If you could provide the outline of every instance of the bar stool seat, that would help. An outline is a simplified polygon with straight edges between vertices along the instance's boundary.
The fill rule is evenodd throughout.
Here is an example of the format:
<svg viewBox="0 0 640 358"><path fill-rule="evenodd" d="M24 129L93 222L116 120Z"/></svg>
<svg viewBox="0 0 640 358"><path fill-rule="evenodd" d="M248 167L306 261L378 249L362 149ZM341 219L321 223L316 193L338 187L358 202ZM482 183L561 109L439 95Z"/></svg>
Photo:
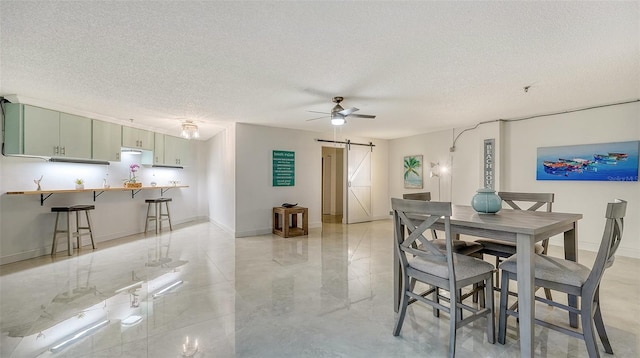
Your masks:
<svg viewBox="0 0 640 358"><path fill-rule="evenodd" d="M146 233L148 230L148 225L150 221L155 221L155 230L156 234L162 230L162 221L168 221L170 231L172 231L172 225L170 217L169 204L172 200L171 198L167 198L161 197L162 198L148 199L144 200L148 205L144 232ZM162 205L164 202L166 213L163 213ZM152 204L154 207L154 213L150 215Z"/></svg>
<svg viewBox="0 0 640 358"><path fill-rule="evenodd" d="M51 212L56 212L56 218L54 230L51 255L55 254L57 250L57 235L63 233L67 235L68 254L70 257L73 253L73 249L71 241L72 237L76 237L77 243L77 248L81 249L81 236L89 235L91 240L92 248L96 249L95 241L93 235L90 215L89 211L94 210L96 206L92 205L73 205L75 206L52 207ZM59 230L59 221L61 213L66 214L67 223L66 230ZM76 230L71 232L71 213L75 212L76 226ZM87 226L81 226L80 212L84 212L86 216ZM86 233L81 231L86 230Z"/></svg>

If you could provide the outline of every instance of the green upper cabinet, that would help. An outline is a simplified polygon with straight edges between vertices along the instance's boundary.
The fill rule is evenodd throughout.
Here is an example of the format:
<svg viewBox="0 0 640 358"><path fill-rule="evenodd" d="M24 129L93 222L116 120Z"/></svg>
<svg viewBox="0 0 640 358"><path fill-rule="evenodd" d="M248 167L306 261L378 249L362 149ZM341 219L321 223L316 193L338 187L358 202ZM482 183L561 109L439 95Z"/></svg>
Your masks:
<svg viewBox="0 0 640 358"><path fill-rule="evenodd" d="M154 132L136 128L123 126L122 129L122 147L133 148L135 149L154 150Z"/></svg>
<svg viewBox="0 0 640 358"><path fill-rule="evenodd" d="M166 135L164 137L165 144L164 149L164 165L188 166L191 155L190 150L190 144L188 140L182 138Z"/></svg>
<svg viewBox="0 0 640 358"><path fill-rule="evenodd" d="M76 158L91 158L91 142L92 120L87 118L60 112L60 123L59 132L61 151L62 156Z"/></svg>
<svg viewBox="0 0 640 358"><path fill-rule="evenodd" d="M164 156L165 150L164 151L165 143L165 135L160 133L155 133L155 140L154 149L153 164L156 165L160 165L165 164L164 160Z"/></svg>
<svg viewBox="0 0 640 358"><path fill-rule="evenodd" d="M97 120L93 120L92 136L93 144L92 158L97 160L116 161L121 161L122 132L121 125Z"/></svg>
<svg viewBox="0 0 640 358"><path fill-rule="evenodd" d="M91 120L87 118L22 104L6 104L5 131L5 153L39 156L91 159Z"/></svg>

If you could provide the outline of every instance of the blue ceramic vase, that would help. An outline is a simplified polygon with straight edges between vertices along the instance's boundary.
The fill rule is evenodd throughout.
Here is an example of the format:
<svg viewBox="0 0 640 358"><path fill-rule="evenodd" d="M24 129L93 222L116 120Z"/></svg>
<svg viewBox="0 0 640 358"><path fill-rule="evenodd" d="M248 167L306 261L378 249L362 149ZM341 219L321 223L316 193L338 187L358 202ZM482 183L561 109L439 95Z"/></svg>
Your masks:
<svg viewBox="0 0 640 358"><path fill-rule="evenodd" d="M474 210L481 214L493 214L501 210L502 206L502 199L496 194L494 190L490 189L478 189L477 192L472 199L471 204Z"/></svg>

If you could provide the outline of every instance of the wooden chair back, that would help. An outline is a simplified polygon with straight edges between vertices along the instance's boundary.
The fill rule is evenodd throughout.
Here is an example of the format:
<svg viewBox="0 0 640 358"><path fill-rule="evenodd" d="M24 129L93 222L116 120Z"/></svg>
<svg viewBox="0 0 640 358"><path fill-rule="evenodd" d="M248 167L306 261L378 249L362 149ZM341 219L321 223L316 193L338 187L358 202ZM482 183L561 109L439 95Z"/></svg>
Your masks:
<svg viewBox="0 0 640 358"><path fill-rule="evenodd" d="M552 204L554 201L554 193L532 193L510 192L499 192L498 195L508 206L515 210L519 210L536 211L544 206L546 212L552 212ZM528 208L524 209L518 205L519 202L522 206L524 203L531 204Z"/></svg>
<svg viewBox="0 0 640 358"><path fill-rule="evenodd" d="M590 274L585 284L585 289L589 288L594 289L598 287L601 279L605 270L613 265L615 258L615 254L621 241L624 227L624 217L626 213L627 202L619 199L616 202L608 203L605 215L606 222L601 243Z"/></svg>
<svg viewBox="0 0 640 358"><path fill-rule="evenodd" d="M429 192L421 192L417 193L407 193L403 194L403 199L414 200L431 201L431 193Z"/></svg>
<svg viewBox="0 0 640 358"><path fill-rule="evenodd" d="M455 277L453 263L453 252L451 243L450 222L450 217L452 213L451 202L434 202L414 200L408 200L396 198L391 198L392 204L394 224L394 244L398 255L400 259L403 270L406 270L408 266L407 254L414 256L419 256L428 261L440 264L446 262L449 269L449 279L455 281ZM442 217L445 225L446 248L446 252L441 251L433 242L424 235ZM405 226L407 234L409 235L405 236Z"/></svg>

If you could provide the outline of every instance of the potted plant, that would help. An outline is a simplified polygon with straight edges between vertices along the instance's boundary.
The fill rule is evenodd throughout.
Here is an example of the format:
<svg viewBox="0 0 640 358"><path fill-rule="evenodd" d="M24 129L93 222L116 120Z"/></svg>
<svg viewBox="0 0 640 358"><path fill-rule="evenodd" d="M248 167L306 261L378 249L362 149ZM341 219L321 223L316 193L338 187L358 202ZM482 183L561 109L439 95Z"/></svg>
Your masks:
<svg viewBox="0 0 640 358"><path fill-rule="evenodd" d="M77 178L75 181L75 186L76 190L84 190L84 180L80 178Z"/></svg>
<svg viewBox="0 0 640 358"><path fill-rule="evenodd" d="M136 173L140 167L139 165L134 163L129 166L130 167L129 174L129 178L124 180L124 186L127 188L140 188L142 187L142 183L137 182Z"/></svg>

